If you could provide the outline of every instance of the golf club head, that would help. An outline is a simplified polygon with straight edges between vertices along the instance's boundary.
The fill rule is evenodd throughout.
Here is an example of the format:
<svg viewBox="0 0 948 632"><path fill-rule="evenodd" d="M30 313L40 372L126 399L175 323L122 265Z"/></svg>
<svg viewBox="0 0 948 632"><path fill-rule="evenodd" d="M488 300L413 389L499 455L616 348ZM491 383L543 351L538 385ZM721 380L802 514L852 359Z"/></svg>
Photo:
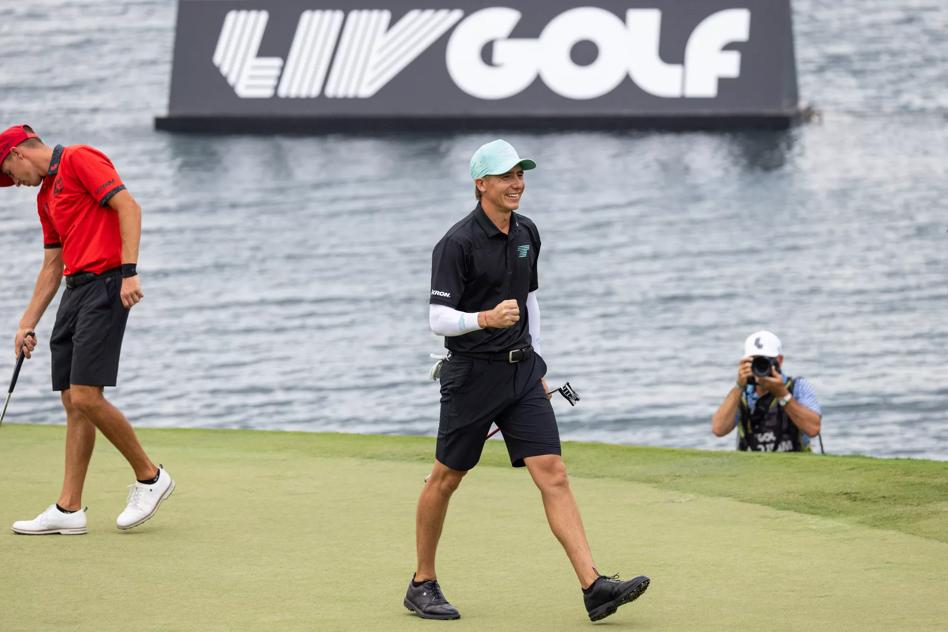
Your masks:
<svg viewBox="0 0 948 632"><path fill-rule="evenodd" d="M429 354L429 357L436 360L435 364L429 369L428 376L432 381L439 381L444 362L446 361L448 356L440 354Z"/></svg>
<svg viewBox="0 0 948 632"><path fill-rule="evenodd" d="M571 386L569 382L566 382L563 386L556 390L569 402L571 406L575 406L576 402L580 401L580 397L577 391Z"/></svg>

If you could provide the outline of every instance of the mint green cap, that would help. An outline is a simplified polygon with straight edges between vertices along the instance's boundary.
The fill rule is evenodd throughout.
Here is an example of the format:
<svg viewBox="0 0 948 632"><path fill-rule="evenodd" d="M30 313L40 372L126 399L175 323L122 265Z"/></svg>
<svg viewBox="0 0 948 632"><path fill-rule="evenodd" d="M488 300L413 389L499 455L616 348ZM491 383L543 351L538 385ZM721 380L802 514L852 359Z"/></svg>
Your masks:
<svg viewBox="0 0 948 632"><path fill-rule="evenodd" d="M521 158L511 144L501 139L497 139L481 146L472 156L470 162L470 169L472 181L490 175L498 175L505 174L518 164L525 170L536 169L536 163L530 159Z"/></svg>

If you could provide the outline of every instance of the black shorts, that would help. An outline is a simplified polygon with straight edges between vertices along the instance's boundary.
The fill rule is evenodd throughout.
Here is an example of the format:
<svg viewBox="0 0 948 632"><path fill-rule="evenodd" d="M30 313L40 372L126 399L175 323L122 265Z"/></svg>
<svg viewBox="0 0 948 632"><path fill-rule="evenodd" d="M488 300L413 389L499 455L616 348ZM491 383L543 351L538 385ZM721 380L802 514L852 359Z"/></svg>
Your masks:
<svg viewBox="0 0 948 632"><path fill-rule="evenodd" d="M502 360L476 359L455 354L445 361L441 371L441 410L436 452L437 460L451 469L466 471L474 467L480 458L487 434L494 422L501 429L513 467L522 467L526 457L561 453L559 434L553 409L543 390L540 380L546 373L546 364L537 353L519 363L511 364Z"/></svg>
<svg viewBox="0 0 948 632"><path fill-rule="evenodd" d="M65 290L61 300L50 342L53 391L69 390L70 385L116 386L121 347L129 311L121 303L120 291L122 279L119 274L108 274L81 286Z"/></svg>

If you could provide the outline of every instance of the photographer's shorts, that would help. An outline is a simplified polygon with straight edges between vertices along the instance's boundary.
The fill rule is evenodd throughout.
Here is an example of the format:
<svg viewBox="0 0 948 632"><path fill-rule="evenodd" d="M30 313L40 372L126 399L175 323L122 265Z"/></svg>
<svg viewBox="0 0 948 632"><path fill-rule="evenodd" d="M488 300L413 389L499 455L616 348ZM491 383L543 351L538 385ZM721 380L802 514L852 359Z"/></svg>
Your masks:
<svg viewBox="0 0 948 632"><path fill-rule="evenodd" d="M122 278L116 274L98 278L84 285L71 289L67 288L62 296L50 342L53 391L69 390L71 384L94 386L116 386L122 341L129 312L121 303L120 293Z"/></svg>
<svg viewBox="0 0 948 632"><path fill-rule="evenodd" d="M540 382L547 368L541 357L535 353L522 362L512 364L502 360L475 359L454 354L444 364L441 371L441 410L436 452L436 459L451 469L465 471L474 467L479 461L487 434L494 422L501 429L513 467L522 467L527 457L561 453L560 441L554 412Z"/></svg>

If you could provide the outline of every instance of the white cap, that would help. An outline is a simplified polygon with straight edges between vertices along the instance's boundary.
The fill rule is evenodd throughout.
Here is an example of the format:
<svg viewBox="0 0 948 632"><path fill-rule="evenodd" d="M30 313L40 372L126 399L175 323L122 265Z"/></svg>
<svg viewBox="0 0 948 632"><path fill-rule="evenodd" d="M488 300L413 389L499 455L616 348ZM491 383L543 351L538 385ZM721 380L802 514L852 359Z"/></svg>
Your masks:
<svg viewBox="0 0 948 632"><path fill-rule="evenodd" d="M748 336L744 344L744 356L757 356L776 357L782 355L782 345L780 339L773 333L765 330L761 330Z"/></svg>

